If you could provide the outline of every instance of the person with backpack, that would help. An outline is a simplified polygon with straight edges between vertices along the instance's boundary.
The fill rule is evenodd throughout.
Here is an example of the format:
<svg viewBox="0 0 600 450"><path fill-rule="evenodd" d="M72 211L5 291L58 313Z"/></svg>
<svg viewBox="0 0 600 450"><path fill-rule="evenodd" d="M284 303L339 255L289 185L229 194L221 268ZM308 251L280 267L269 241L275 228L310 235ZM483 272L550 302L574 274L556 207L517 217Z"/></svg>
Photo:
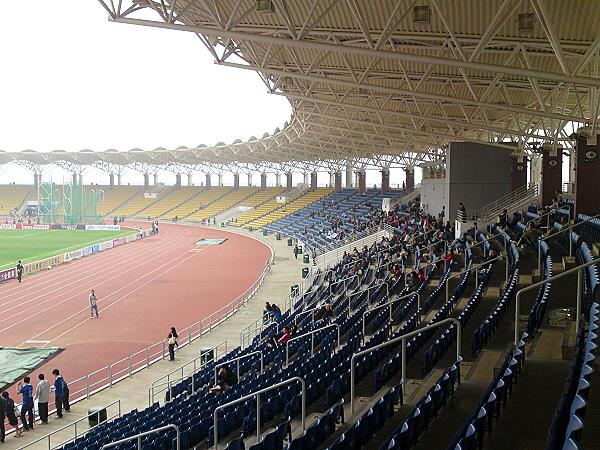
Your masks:
<svg viewBox="0 0 600 450"><path fill-rule="evenodd" d="M169 353L170 361L174 361L175 359L175 348L178 347L178 341L177 343L178 335L175 327L171 327L171 330L167 338L168 344L168 349Z"/></svg>

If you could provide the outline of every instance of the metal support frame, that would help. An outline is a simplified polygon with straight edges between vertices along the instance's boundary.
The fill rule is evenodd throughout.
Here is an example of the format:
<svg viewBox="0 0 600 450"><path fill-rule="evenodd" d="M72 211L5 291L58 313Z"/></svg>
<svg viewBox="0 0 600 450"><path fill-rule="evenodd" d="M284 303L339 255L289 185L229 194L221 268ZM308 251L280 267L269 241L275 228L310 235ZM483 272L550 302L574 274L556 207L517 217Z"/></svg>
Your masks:
<svg viewBox="0 0 600 450"><path fill-rule="evenodd" d="M355 360L359 357L369 354L376 350L389 346L398 342L402 342L402 380L406 381L406 339L429 330L434 329L449 323L455 323L457 326L457 345L456 356L457 360L460 360L461 348L461 335L462 331L460 321L455 318L446 318L437 323L431 324L416 330L397 337L362 351L356 353L351 357L350 370L350 397L351 413L354 414L355 382Z"/></svg>
<svg viewBox="0 0 600 450"><path fill-rule="evenodd" d="M374 285L365 289L358 291L352 293L348 295L348 318L350 318L353 314L351 302L353 297L360 295L367 292L367 297L369 297L368 293L372 290L380 287L385 286L386 290L386 294L389 298L389 286L386 280L378 285ZM369 298L367 298L367 303L370 304Z"/></svg>
<svg viewBox="0 0 600 450"><path fill-rule="evenodd" d="M538 245L538 269L539 271L541 262L540 260L541 256L540 252L541 248L541 241L546 241L567 231L569 231L569 258L573 257L572 256L572 247L571 230L575 228L580 225L587 223L594 219L600 218L600 214L592 216L585 220L561 229L555 233L550 235L546 236L539 240Z"/></svg>
<svg viewBox="0 0 600 450"><path fill-rule="evenodd" d="M119 440L109 444L104 445L101 449L102 450L108 449L130 441L135 439L137 442L138 449L141 449L142 445L142 439L143 437L171 429L174 429L176 432L176 450L180 450L180 432L179 427L173 424L169 424L146 432L145 432Z"/></svg>
<svg viewBox="0 0 600 450"><path fill-rule="evenodd" d="M336 281L330 283L329 288L329 292L331 296L333 292L332 288L333 286L334 285L338 286L339 284L344 283L344 290L347 289L348 280L352 280L356 278L358 278L358 274L355 274L340 280Z"/></svg>
<svg viewBox="0 0 600 450"><path fill-rule="evenodd" d="M316 333L332 327L337 327L337 349L339 349L341 332L340 331L340 325L336 323L332 323L325 326L296 337L292 338L286 342L286 368L289 363L289 344L294 341L300 339L309 335L311 336L311 357L314 352L314 334Z"/></svg>
<svg viewBox="0 0 600 450"><path fill-rule="evenodd" d="M363 339L366 332L366 317L368 314L386 307L389 307L389 317L390 323L392 320L392 309L391 305L402 301L405 299L417 295L417 311L420 316L420 300L421 296L420 293L415 291L396 299L374 307L365 311L362 318L363 328Z"/></svg>
<svg viewBox="0 0 600 450"><path fill-rule="evenodd" d="M240 374L240 360L248 358L260 353L260 360L261 374L264 370L264 365L263 352L259 350L235 358L227 361L223 361L215 365L214 370L214 374L215 384L217 381L218 373L218 369L230 363L237 362L237 377L239 380Z"/></svg>
<svg viewBox="0 0 600 450"><path fill-rule="evenodd" d="M301 425L303 432L305 429L306 407L306 386L303 378L296 376L242 397L215 408L213 415L214 426L213 430L214 450L218 450L218 412L226 408L256 397L256 404L257 408L256 412L257 434L257 443L260 442L261 436L260 411L260 395L270 391L297 381L301 383L302 388L301 411Z"/></svg>
<svg viewBox="0 0 600 450"><path fill-rule="evenodd" d="M514 341L516 345L519 341L519 318L521 297L523 293L530 291L555 280L560 279L573 273L578 272L578 278L576 308L577 320L575 321L576 327L576 333L578 330L578 323L581 312L583 276L583 270L589 266L594 265L600 262L600 257L591 261L578 266L546 279L520 289L517 293L515 299L515 312Z"/></svg>

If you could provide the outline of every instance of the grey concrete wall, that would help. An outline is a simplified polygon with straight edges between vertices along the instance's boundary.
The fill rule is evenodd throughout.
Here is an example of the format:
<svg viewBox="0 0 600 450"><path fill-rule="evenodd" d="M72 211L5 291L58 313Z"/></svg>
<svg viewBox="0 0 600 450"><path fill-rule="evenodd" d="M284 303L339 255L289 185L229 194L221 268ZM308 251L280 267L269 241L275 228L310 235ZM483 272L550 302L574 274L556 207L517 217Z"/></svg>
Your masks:
<svg viewBox="0 0 600 450"><path fill-rule="evenodd" d="M511 154L509 150L489 145L465 142L451 142L447 155L447 164L448 196L447 209L451 220L455 219L458 206L460 202L464 203L468 210L480 208L507 194L511 191Z"/></svg>
<svg viewBox="0 0 600 450"><path fill-rule="evenodd" d="M422 179L420 188L421 196L421 203L426 212L432 215L436 216L443 210L447 210L448 198L447 191L448 187L448 183L446 179Z"/></svg>

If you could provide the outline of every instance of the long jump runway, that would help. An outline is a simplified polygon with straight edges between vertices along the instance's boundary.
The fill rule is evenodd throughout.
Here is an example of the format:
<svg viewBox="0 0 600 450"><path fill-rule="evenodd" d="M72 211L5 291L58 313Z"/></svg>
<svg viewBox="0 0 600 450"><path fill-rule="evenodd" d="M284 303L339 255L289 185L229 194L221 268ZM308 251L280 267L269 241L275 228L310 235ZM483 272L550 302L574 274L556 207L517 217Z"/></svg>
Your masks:
<svg viewBox="0 0 600 450"><path fill-rule="evenodd" d="M65 350L34 373L44 372L48 378L53 367L60 368L67 381L77 379L126 357L166 338L171 326L181 329L208 316L244 293L260 276L271 254L267 246L254 239L220 230L165 224L160 225L160 234L71 262L44 272L24 278L22 285L13 281L0 286L0 346L19 347L58 347ZM100 313L100 319L90 319L88 296L91 289L95 289ZM196 246L196 241L204 238L223 238L228 239L221 245Z"/></svg>

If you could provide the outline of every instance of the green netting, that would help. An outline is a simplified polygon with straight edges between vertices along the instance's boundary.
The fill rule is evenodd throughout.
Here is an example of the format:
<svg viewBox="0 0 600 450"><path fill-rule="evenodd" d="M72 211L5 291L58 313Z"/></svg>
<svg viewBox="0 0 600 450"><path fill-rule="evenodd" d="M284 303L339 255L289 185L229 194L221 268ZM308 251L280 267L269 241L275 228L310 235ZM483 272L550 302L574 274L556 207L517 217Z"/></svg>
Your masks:
<svg viewBox="0 0 600 450"><path fill-rule="evenodd" d="M101 199L103 194L101 189L93 187L83 187L78 184L73 185L66 183L62 185L56 185L51 182L43 182L38 191L38 198L40 222L46 224L62 223L69 224L92 223L101 223L101 218L97 212L97 206Z"/></svg>
<svg viewBox="0 0 600 450"><path fill-rule="evenodd" d="M12 384L56 355L61 350L55 347L45 348L22 348L0 347L0 389ZM50 374L46 374L48 377Z"/></svg>

